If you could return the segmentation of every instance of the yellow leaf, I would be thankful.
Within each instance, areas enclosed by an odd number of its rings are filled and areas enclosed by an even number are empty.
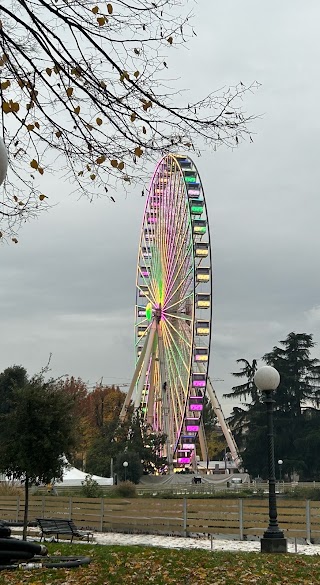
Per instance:
[[[73,92],[73,88],[72,87],[68,87],[70,88],[67,88],[66,92],[68,97],[70,98],[72,96]]]
[[[97,118],[96,121],[97,125],[100,125],[98,126],[102,125],[102,119],[101,118]]]
[[[102,16],[104,17],[101,17],[97,18],[97,23],[98,21],[99,26],[104,26],[104,23],[105,25],[107,21],[106,17]]]
[[[105,155],[102,155],[96,159],[96,163],[99,164],[103,164],[101,163],[105,162],[106,158]]]
[[[38,162],[34,159],[30,162],[30,166],[34,169],[37,169],[38,167]]]
[[[113,9],[112,4],[108,3],[107,6],[107,10],[109,15],[110,13],[110,16],[113,12]]]
[[[2,109],[5,114],[9,113],[11,111],[11,107],[10,107],[9,103],[4,101],[2,104]]]
[[[10,80],[6,80],[8,81],[2,82],[0,86],[2,90],[4,90],[8,88],[11,84]]]
[[[91,174],[90,176],[91,180],[95,180],[96,176],[95,174]]]
[[[111,165],[113,168],[117,168],[118,166],[118,161],[115,159],[114,159],[110,161]]]
[[[17,113],[19,111],[20,107],[18,103],[16,102],[11,102],[11,111]]]
[[[33,124],[28,124],[27,126],[27,130],[30,131],[32,131],[34,129],[35,125]]]
[[[92,8],[92,12],[95,14],[96,14],[100,11],[99,10],[98,6],[96,6]]]
[[[74,108],[74,112],[75,114],[79,114],[80,112],[80,106],[76,106],[78,107]]]
[[[62,132],[61,131],[57,131],[55,134],[57,138],[60,138],[62,134]]]
[[[43,194],[40,194],[39,196],[39,200],[42,201],[47,197],[47,196]]]
[[[121,170],[123,170],[124,166],[124,162],[121,161],[118,165],[118,169]]]
[[[52,74],[52,69],[48,67],[46,68],[46,72],[50,77]]]
[[[134,153],[136,156],[141,157],[141,156],[143,153],[143,152],[140,146],[139,146],[135,148]]]

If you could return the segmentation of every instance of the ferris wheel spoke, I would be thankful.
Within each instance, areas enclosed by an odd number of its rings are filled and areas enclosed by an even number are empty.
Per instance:
[[[180,215],[180,223],[177,230],[176,237],[176,244],[174,248],[172,245],[168,266],[168,279],[170,282],[175,272],[175,268],[178,262],[182,252],[186,247],[190,249],[190,253],[192,250],[192,243],[191,238],[188,242],[188,227],[187,223],[188,217],[186,208],[184,209],[184,213]]]
[[[166,325],[166,331],[171,339],[172,342],[175,347],[176,353],[180,356],[182,363],[184,366],[187,372],[189,371],[190,367],[191,366],[184,361],[184,357],[181,352],[179,347],[174,338],[169,328]]]
[[[170,363],[170,370],[168,371],[169,375],[169,380],[171,388],[174,393],[176,399],[177,399],[180,412],[180,416],[184,409],[184,405],[181,401],[181,393],[178,392],[178,386],[184,389],[185,384],[181,376],[174,353],[173,353],[170,342],[167,335],[167,332],[165,332],[164,339],[164,343],[166,347],[166,353],[169,358],[167,363]]]
[[[167,291],[168,295],[169,295],[185,263],[191,264],[192,260],[192,243],[189,243],[186,247],[186,243],[183,243],[180,247],[176,254],[174,263],[170,269],[170,271],[168,274],[168,280]]]
[[[193,289],[191,292],[175,302],[169,305],[166,305],[165,313],[170,310],[174,307],[178,305],[183,305],[184,301],[191,300],[193,299]]]
[[[188,272],[184,280],[181,280],[179,284],[178,284],[176,288],[170,296],[170,297],[166,299],[166,304],[165,302],[164,308],[168,307],[167,306],[167,303],[173,298],[178,291],[183,285],[185,280],[191,275],[193,275],[193,267],[191,267]]]

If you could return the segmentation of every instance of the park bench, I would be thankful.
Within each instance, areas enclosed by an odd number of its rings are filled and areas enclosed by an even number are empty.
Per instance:
[[[71,543],[74,537],[82,539],[86,538],[88,542],[93,540],[93,533],[89,531],[83,530],[79,530],[75,525],[73,521],[69,519],[62,519],[58,518],[52,519],[36,518],[37,522],[41,530],[41,534],[40,541],[47,535],[53,535],[59,542],[59,536],[66,535],[71,536]]]

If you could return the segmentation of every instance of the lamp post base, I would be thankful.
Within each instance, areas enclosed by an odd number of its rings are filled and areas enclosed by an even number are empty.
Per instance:
[[[283,537],[278,538],[276,537],[267,537],[269,538],[262,537],[260,543],[261,541],[261,553],[287,553],[287,539]]]

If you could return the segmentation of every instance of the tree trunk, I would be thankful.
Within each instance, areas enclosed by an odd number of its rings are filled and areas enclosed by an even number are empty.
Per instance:
[[[29,479],[27,474],[26,473],[25,484],[25,505],[24,509],[23,530],[23,540],[27,540],[27,531],[28,517],[29,497]]]

